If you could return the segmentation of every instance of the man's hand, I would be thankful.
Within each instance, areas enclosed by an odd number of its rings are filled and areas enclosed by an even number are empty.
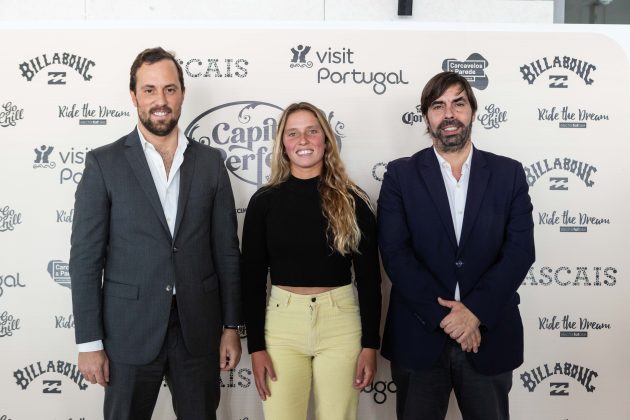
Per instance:
[[[450,313],[440,322],[440,326],[444,331],[448,335],[459,343],[464,351],[476,351],[480,344],[480,336],[479,329],[480,321],[464,304],[458,301],[446,300],[438,297],[439,304],[450,309]]]
[[[271,394],[267,385],[266,378],[267,374],[272,381],[276,381],[277,379],[270,356],[268,354],[264,349],[251,354],[252,367],[255,380],[255,384],[261,400],[265,400],[272,395]]]
[[[221,337],[219,350],[220,362],[220,370],[226,371],[235,368],[240,361],[241,353],[241,344],[238,330],[234,329],[229,329],[225,328]]]
[[[376,373],[376,368],[377,364],[376,359],[376,349],[367,348],[363,348],[360,353],[357,362],[357,366],[355,380],[353,386],[356,389],[361,390],[370,384],[371,384]]]
[[[93,384],[97,383],[105,387],[109,381],[109,360],[104,350],[98,350],[100,351],[84,352],[79,352],[78,361],[78,366],[81,373],[82,373],[86,380]]]

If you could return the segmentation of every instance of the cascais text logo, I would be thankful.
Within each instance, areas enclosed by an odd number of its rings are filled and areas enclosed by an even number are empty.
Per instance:
[[[344,47],[335,49],[329,47],[326,49],[320,50],[316,50],[313,56],[321,66],[317,70],[317,84],[331,83],[335,85],[344,84],[370,85],[374,93],[378,95],[384,94],[389,86],[401,84],[408,84],[408,81],[404,80],[402,69],[391,71],[367,71],[355,68],[357,58],[355,51],[348,47]],[[290,49],[291,55],[289,68],[309,68],[313,67],[313,62],[307,59],[307,54],[311,53],[311,46],[300,44]]]
[[[185,130],[185,134],[191,139],[217,148],[221,151],[226,167],[230,173],[243,182],[254,185],[260,188],[268,179],[271,162],[272,143],[277,131],[278,123],[277,119],[282,110],[279,106],[265,102],[251,101],[240,101],[220,105],[203,112],[192,121]],[[334,122],[334,112],[328,112],[327,117],[335,133],[337,143],[341,146],[342,131],[344,127],[344,122]]]
[[[59,285],[64,287],[71,288],[71,281],[69,273],[69,264],[65,262],[58,260],[52,260],[48,263],[47,270],[52,279]]]
[[[0,105],[0,127],[11,127],[16,125],[17,121],[24,119],[24,109],[20,108],[16,105],[11,102],[7,102]]]
[[[584,60],[575,58],[570,56],[551,56],[549,57],[543,57],[522,65],[519,69],[523,79],[530,85],[534,83],[539,76],[548,71],[553,70],[554,74],[549,77],[550,83],[549,87],[554,88],[567,88],[566,82],[569,78],[564,75],[555,73],[563,73],[571,72],[578,76],[586,85],[591,85],[594,81],[591,74],[598,68],[596,66]]]
[[[24,61],[23,63],[19,64],[19,69],[23,77],[30,82],[40,71],[45,69],[50,66],[57,71],[49,71],[48,75],[50,78],[47,84],[56,85],[61,85],[65,84],[66,72],[57,70],[64,70],[69,69],[74,71],[80,75],[84,81],[91,81],[93,77],[91,71],[95,64],[93,60],[78,55],[65,52],[61,53],[55,52],[53,53],[46,53]]]
[[[186,75],[193,78],[223,78],[231,78],[235,76],[239,78],[243,78],[247,77],[248,73],[247,67],[249,63],[246,59],[240,58],[228,58],[224,59],[214,58],[181,58],[176,61],[178,61]]]
[[[540,285],[544,286],[557,285],[565,287],[569,286],[588,287],[615,286],[617,282],[618,269],[611,266],[595,266],[591,267],[581,266],[573,268],[565,266],[556,267],[544,266],[537,268],[533,266],[530,267],[522,285],[536,286]]]
[[[481,55],[477,53],[473,53],[466,60],[458,60],[453,58],[445,59],[442,64],[442,70],[447,71],[454,72],[466,78],[472,87],[482,90],[486,89],[489,82],[488,77],[485,71],[488,66],[488,61]]]

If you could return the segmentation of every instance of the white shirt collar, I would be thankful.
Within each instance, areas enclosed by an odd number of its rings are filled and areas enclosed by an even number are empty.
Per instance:
[[[176,150],[174,155],[182,155],[186,149],[188,145],[188,140],[182,131],[182,130],[177,127],[178,133],[178,142]],[[143,150],[145,150],[149,147],[155,149],[155,147],[145,139],[139,127],[136,127],[140,140]]]
[[[472,145],[468,154],[467,158],[462,167],[462,173],[466,172],[470,169],[474,145]],[[434,152],[438,160],[439,165],[442,167],[446,164],[450,169],[450,163],[443,157],[438,153],[435,147],[433,147]]]

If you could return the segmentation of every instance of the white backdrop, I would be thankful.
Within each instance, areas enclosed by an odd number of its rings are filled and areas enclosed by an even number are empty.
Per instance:
[[[264,27],[256,24],[173,26],[144,24],[140,27],[0,28],[4,45],[0,76],[5,82],[0,99],[0,234],[0,419],[101,419],[102,388],[86,383],[77,371],[69,280],[67,271],[74,191],[81,176],[86,151],[117,139],[132,130],[137,117],[128,95],[128,70],[138,51],[157,44],[176,52],[186,73],[186,96],[180,125],[192,138],[223,150],[232,181],[240,225],[250,196],[268,175],[267,161],[281,108],[294,101],[307,100],[320,106],[327,113],[342,145],[342,156],[353,179],[376,200],[387,162],[430,145],[417,108],[420,90],[431,76],[447,68],[466,73],[480,102],[472,137],[476,147],[519,159],[527,172],[534,209],[537,259],[520,289],[526,338],[525,362],[514,374],[511,403],[513,419],[627,419],[630,406],[626,393],[630,367],[622,352],[630,341],[630,322],[625,304],[630,296],[625,255],[630,201],[623,164],[629,151],[626,126],[630,73],[626,53],[630,48],[630,29],[619,27],[535,27],[416,25],[367,27],[348,24]],[[245,356],[236,370],[223,374],[220,418],[228,420],[263,420],[254,385],[249,357]],[[370,420],[394,419],[394,389],[387,361],[381,359],[376,383],[361,395],[360,418]],[[173,420],[167,388],[163,389],[154,419]],[[448,420],[460,419],[454,402]],[[384,310],[390,285],[384,280]]]

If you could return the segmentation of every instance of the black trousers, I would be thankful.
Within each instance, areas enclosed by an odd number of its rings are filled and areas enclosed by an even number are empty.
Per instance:
[[[157,358],[147,365],[129,365],[110,361],[110,383],[105,389],[104,420],[150,420],[153,412],[164,376],[172,395],[174,409],[178,420],[216,420],[216,411],[220,400],[218,348],[211,356],[205,357],[191,356],[184,344],[175,299],[170,314],[168,330],[163,345]]]
[[[396,385],[396,411],[398,420],[444,420],[447,413],[450,393],[454,391],[463,420],[509,420],[509,409],[508,394],[512,385],[512,371],[490,376],[480,374],[472,366],[458,343],[449,338],[439,359],[431,369],[420,371],[412,370],[392,363],[391,367],[393,379]]]

